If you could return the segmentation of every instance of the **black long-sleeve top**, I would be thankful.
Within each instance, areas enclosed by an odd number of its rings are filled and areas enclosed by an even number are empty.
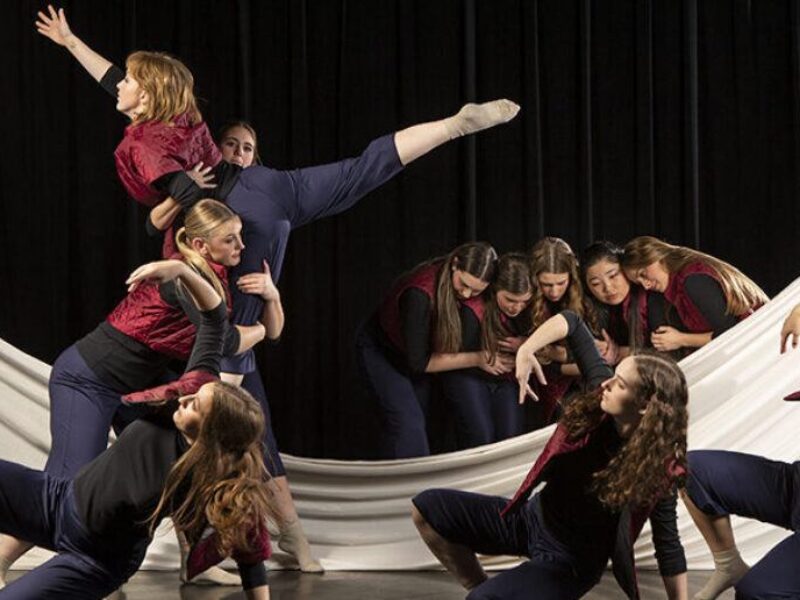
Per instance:
[[[589,489],[593,474],[604,469],[626,442],[617,433],[613,419],[607,419],[591,436],[589,444],[577,451],[555,457],[541,496],[543,518],[548,529],[560,540],[579,552],[594,556],[596,551],[601,549],[609,555],[614,546],[619,514],[606,509]],[[673,493],[659,500],[650,517],[659,570],[665,576],[680,574],[686,571],[685,555],[678,534],[676,516],[676,495]],[[564,310],[561,314],[568,322],[567,342],[588,389],[596,389],[604,381],[613,375],[613,371],[600,356],[591,333],[576,313]]]

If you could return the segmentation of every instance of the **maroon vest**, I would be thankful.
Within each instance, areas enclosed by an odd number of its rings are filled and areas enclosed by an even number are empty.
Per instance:
[[[654,499],[651,505],[634,510],[625,509],[620,518],[616,544],[612,555],[613,571],[618,581],[625,591],[629,598],[640,598],[636,581],[633,551],[633,546],[658,499]],[[518,509],[528,498],[535,487],[545,480],[550,461],[555,457],[576,451],[588,445],[594,430],[577,440],[570,440],[567,430],[559,423],[551,437],[538,457],[518,490],[500,513],[501,518]],[[669,462],[666,467],[672,480],[685,475],[684,468]],[[603,420],[610,418],[606,415]]]
[[[631,315],[632,310],[638,311],[638,327],[641,332],[648,332],[648,306],[647,302],[649,292],[642,291],[638,293],[632,289],[619,307],[615,306],[609,307],[609,320],[607,334],[619,345],[624,346],[628,346],[630,342],[629,338]]]
[[[715,270],[701,262],[694,262],[688,264],[676,274],[670,275],[670,279],[664,294],[665,298],[676,310],[681,321],[691,333],[702,333],[712,331],[711,326],[686,293],[685,288],[685,279],[691,275],[702,274],[708,276],[720,283],[719,277]],[[753,313],[754,308],[737,317],[740,321]]]
[[[167,173],[190,170],[199,162],[203,162],[205,166],[215,167],[221,160],[221,155],[204,121],[192,126],[186,114],[176,117],[170,124],[159,121],[150,121],[140,124],[132,124],[126,127],[123,139],[115,150],[115,159],[118,175],[128,194],[137,201],[149,207],[156,205],[165,198],[165,194],[159,192],[152,187],[152,183]]]
[[[442,265],[441,260],[417,268],[409,274],[397,280],[385,297],[379,309],[378,317],[381,328],[395,347],[400,352],[405,353],[405,344],[402,333],[402,325],[400,317],[400,298],[405,291],[413,288],[420,290],[427,295],[432,307],[434,303],[437,276]]]
[[[152,281],[144,281],[122,300],[107,318],[108,323],[119,331],[161,354],[184,361],[189,358],[195,339],[196,329],[180,306],[172,306],[163,300],[159,291],[159,283]],[[227,271],[225,267],[210,261],[208,263],[220,279],[226,292],[226,303],[230,315],[231,301],[228,289]]]

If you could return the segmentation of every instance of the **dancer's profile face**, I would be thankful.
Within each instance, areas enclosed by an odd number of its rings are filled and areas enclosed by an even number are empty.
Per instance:
[[[628,279],[642,286],[645,290],[663,293],[667,289],[669,282],[669,274],[660,261],[658,261],[644,267],[631,269],[626,269],[625,273]]]
[[[241,260],[241,252],[244,247],[241,235],[242,227],[241,220],[237,217],[224,222],[208,240],[197,239],[192,241],[194,248],[206,259],[227,267],[238,265]]]
[[[570,277],[569,273],[554,273],[543,271],[537,275],[537,282],[542,293],[549,301],[554,302],[560,301],[566,292],[570,282]]]
[[[131,118],[133,118],[144,110],[147,98],[147,93],[142,89],[137,81],[127,72],[125,78],[117,84],[117,102],[116,109]]]
[[[173,420],[177,428],[187,437],[191,440],[196,440],[203,422],[210,411],[213,401],[213,383],[207,383],[200,388],[197,393],[184,396],[179,399],[179,407],[173,415]]]
[[[627,419],[633,418],[639,411],[635,401],[635,393],[639,380],[634,357],[627,357],[618,364],[615,370],[614,376],[601,383],[602,391],[601,408],[606,414]]]
[[[452,285],[458,297],[465,300],[478,296],[489,286],[487,282],[463,270],[454,267],[452,271]]]
[[[496,298],[498,309],[508,317],[513,318],[519,315],[530,303],[533,294],[530,292],[523,294],[515,294],[505,290],[498,290],[496,294]]]
[[[238,125],[227,130],[220,142],[219,148],[223,158],[226,162],[238,165],[245,169],[253,164],[256,150],[256,143],[252,134],[245,128]]]
[[[612,262],[606,259],[602,259],[586,269],[586,281],[591,294],[599,301],[608,305],[620,305],[630,293],[630,284],[625,276],[619,263]]]

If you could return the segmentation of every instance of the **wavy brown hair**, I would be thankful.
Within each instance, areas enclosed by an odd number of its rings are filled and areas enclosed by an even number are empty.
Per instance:
[[[225,303],[227,296],[224,286],[206,259],[191,246],[191,241],[198,238],[208,242],[219,230],[223,226],[234,219],[239,219],[239,216],[223,203],[210,199],[205,199],[198,202],[187,212],[184,224],[175,234],[176,246],[186,262],[197,271],[201,273],[205,279],[209,281]]]
[[[266,522],[267,516],[274,516],[270,495],[266,484],[269,476],[263,461],[263,451],[261,441],[265,426],[264,414],[259,404],[242,388],[222,382],[214,382],[212,406],[201,424],[198,436],[189,449],[173,466],[167,477],[165,487],[157,506],[148,521],[151,536],[161,517],[169,513],[177,530],[183,532],[191,543],[196,543],[207,526],[211,526],[219,536],[218,551],[227,557],[233,550],[252,551],[252,531]]]
[[[759,286],[737,268],[726,262],[710,255],[687,247],[673,245],[651,236],[643,236],[632,239],[625,247],[621,265],[627,270],[644,268],[659,261],[670,275],[677,273],[692,262],[700,262],[711,268],[717,275],[727,302],[727,313],[736,316],[742,315],[767,302],[769,298]]]
[[[521,253],[506,253],[497,259],[497,269],[495,281],[488,287],[484,319],[481,324],[482,346],[490,355],[490,362],[493,362],[498,352],[498,338],[510,335],[510,333],[503,324],[501,318],[501,311],[497,303],[497,292],[502,291],[517,295],[523,295],[533,292],[534,285],[531,278],[530,265],[527,256]]]
[[[559,310],[569,309],[576,313],[584,320],[591,331],[597,333],[597,321],[595,313],[585,296],[579,273],[579,265],[577,257],[567,242],[560,238],[554,237],[545,237],[537,242],[530,251],[531,276],[534,283],[534,295],[531,305],[531,311],[532,329],[536,329],[552,316],[547,306],[547,300],[538,285],[538,277],[541,273],[568,274],[569,282],[565,295],[559,302]]]
[[[129,73],[147,94],[149,99],[144,111],[133,119],[134,124],[156,120],[169,123],[182,114],[186,114],[193,126],[203,121],[202,116],[198,108],[193,89],[194,81],[191,71],[179,60],[164,52],[136,51],[126,58],[126,67]]]
[[[636,362],[637,382],[632,384],[635,405],[645,412],[631,436],[604,469],[594,474],[591,489],[604,505],[614,510],[619,510],[626,506],[648,506],[672,485],[672,480],[667,469],[669,465],[686,467],[686,440],[688,424],[688,389],[684,375],[674,360],[662,354],[643,352],[629,357]],[[582,437],[598,426],[605,415],[600,406],[601,395],[598,390],[574,399],[566,408],[560,421],[573,440]]]

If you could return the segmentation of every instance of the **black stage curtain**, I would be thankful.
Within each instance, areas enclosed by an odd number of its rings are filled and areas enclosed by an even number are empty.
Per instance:
[[[357,380],[352,352],[354,331],[398,273],[469,238],[490,239],[500,251],[526,249],[543,234],[562,236],[578,248],[599,237],[624,242],[636,234],[652,234],[709,252],[736,264],[773,295],[796,276],[798,249],[796,200],[800,183],[800,5],[790,0],[491,0],[303,0],[133,1],[84,0],[64,3],[73,30],[100,53],[119,63],[133,49],[162,49],[180,56],[193,71],[203,110],[213,129],[232,116],[252,119],[260,135],[260,151],[265,163],[280,168],[318,164],[358,153],[372,138],[404,126],[449,115],[464,101],[508,97],[522,104],[522,114],[511,124],[437,150],[346,214],[294,232],[281,284],[288,317],[283,343],[260,356],[281,448],[301,456],[366,457],[376,423]],[[34,32],[35,13],[46,5],[28,0],[3,4],[0,44],[4,58],[1,181],[3,202],[0,337],[47,362],[95,326],[124,295],[124,278],[136,265],[158,257],[158,245],[143,234],[144,211],[127,198],[116,179],[112,153],[126,123],[109,98],[63,50]]]

